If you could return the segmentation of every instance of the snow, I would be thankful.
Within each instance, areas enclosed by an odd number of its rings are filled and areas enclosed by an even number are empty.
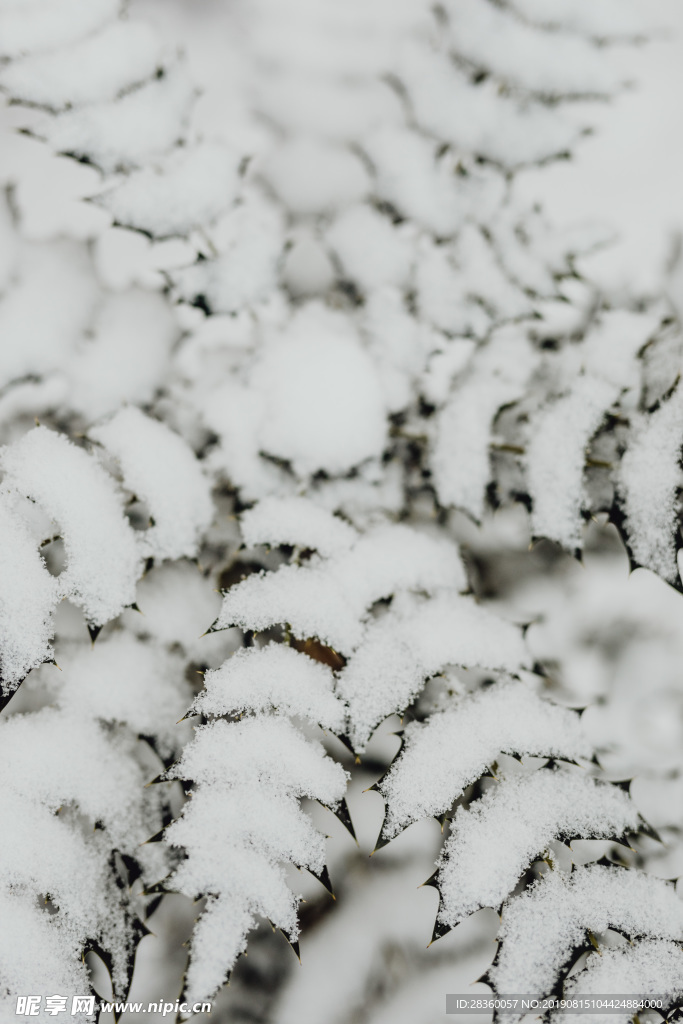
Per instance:
[[[455,506],[462,509],[478,520],[483,514],[487,486],[491,478],[490,455],[493,423],[498,412],[505,405],[522,397],[525,386],[538,358],[518,324],[497,330],[487,344],[478,348],[473,354],[468,368],[456,380],[448,400],[438,415],[436,433],[431,460],[439,500],[442,504]]]
[[[287,861],[322,872],[325,862],[325,839],[314,827],[295,799],[279,793],[238,785],[229,791],[207,787],[198,790],[187,804],[182,815],[166,831],[166,838],[174,844],[191,851],[194,857],[202,858],[207,866],[221,858],[221,851],[229,850],[233,845],[244,844],[274,860]],[[196,888],[195,893],[211,890],[212,886],[203,882]],[[189,871],[197,870],[197,863]]]
[[[492,77],[473,88],[469,78],[454,66],[446,54],[415,48],[406,53],[400,64],[400,77],[409,92],[417,124],[424,130],[459,149],[488,159],[505,167],[512,168],[545,160],[572,149],[580,133],[572,121],[556,109],[531,101],[522,104],[518,99],[499,94],[499,84]],[[445,95],[450,96],[448,105],[439,100]]]
[[[539,698],[524,683],[511,681],[494,684],[473,695],[456,700],[452,708],[432,715],[425,724],[411,723],[405,730],[404,749],[380,785],[380,791],[388,804],[384,836],[391,838],[408,825],[423,817],[440,815],[449,809],[464,789],[483,774],[501,752],[569,759],[591,757],[591,747],[583,733],[576,713]]]
[[[43,375],[63,368],[89,322],[99,297],[99,288],[85,252],[74,243],[63,241],[47,245],[19,245],[17,279],[0,300],[0,331],[5,342],[0,348],[0,387],[22,378]]]
[[[314,549],[324,556],[339,555],[349,549],[357,539],[357,532],[345,521],[305,498],[280,498],[270,497],[264,499],[242,514],[240,525],[245,544],[249,547],[266,544],[271,546],[288,545],[304,549]]]
[[[296,233],[285,253],[282,268],[282,281],[295,298],[311,298],[325,293],[332,285],[335,274],[334,268],[328,251],[313,233],[301,230]]]
[[[447,587],[463,591],[467,586],[467,578],[456,545],[446,539],[400,524],[381,524],[366,531],[349,551],[329,563],[330,570],[339,581],[359,617],[375,602],[396,592],[407,589],[429,593]]]
[[[105,27],[100,33],[88,36],[67,50],[58,50],[18,60],[4,68],[0,74],[0,86],[17,101],[44,106],[51,110],[101,102],[112,99],[123,90],[150,77],[161,63],[163,52],[159,39],[150,27],[140,22],[115,21]]]
[[[615,838],[638,828],[639,820],[638,812],[627,794],[617,787],[599,783],[582,771],[541,770],[528,775],[510,776],[499,781],[468,809],[458,808],[440,860],[439,881],[443,919],[453,925],[484,906],[498,907],[516,886],[524,872],[534,860],[543,855],[549,843],[558,838]]]
[[[362,316],[362,330],[368,341],[368,348],[377,366],[387,408],[390,413],[400,412],[410,405],[419,375],[423,371],[430,338],[428,329],[418,323],[408,310],[404,294],[397,288],[388,286],[377,290],[367,297]]]
[[[628,76],[637,80],[637,86],[603,108],[593,103],[591,117],[597,129],[594,135],[582,142],[571,162],[525,171],[514,185],[518,195],[541,203],[559,228],[581,221],[612,226],[615,243],[578,262],[581,272],[610,293],[627,299],[637,293],[657,294],[661,288],[664,267],[671,254],[672,234],[683,221],[678,184],[681,174],[683,152],[678,136],[669,129],[681,116],[680,62],[681,8],[674,0],[658,0],[648,5],[612,3],[574,4],[565,1],[552,5],[552,12],[538,0],[521,0],[517,6],[544,8],[543,19],[589,24],[594,21],[596,37],[621,32],[647,37],[646,45],[630,48],[625,63]]]
[[[304,566],[286,565],[271,573],[252,575],[227,591],[215,628],[221,629],[233,624],[245,629],[262,630],[273,625],[287,623],[294,635],[302,639],[315,636],[343,651],[353,650],[363,636],[362,621],[373,604],[399,590],[410,589],[430,592],[443,587],[462,588],[467,584],[456,546],[439,538],[434,538],[399,524],[379,526],[362,536],[353,547],[328,560],[314,559]]]
[[[426,679],[450,665],[510,672],[517,672],[529,660],[518,630],[467,598],[446,591],[424,601],[404,598],[393,600],[397,610],[368,625],[362,641],[339,676],[338,692],[349,704],[349,735],[355,751],[362,752],[376,726],[393,712],[402,712],[419,693]]]
[[[639,364],[635,358],[656,333],[660,323],[660,311],[656,308],[646,313],[636,313],[629,310],[614,310],[602,312],[598,320],[591,324],[581,346],[585,371],[623,388],[638,388],[640,383]]]
[[[348,81],[330,80],[299,73],[292,74],[292,67],[263,76],[256,84],[256,104],[260,112],[284,127],[288,132],[326,138],[339,142],[349,141],[401,120],[401,108],[399,99],[386,82],[372,80]]]
[[[561,971],[567,967],[576,947],[587,944],[587,932],[600,933],[611,927],[633,937],[654,937],[680,940],[683,936],[683,905],[672,887],[661,880],[638,871],[595,865],[579,869],[568,876],[552,870],[523,895],[512,898],[504,905],[498,959],[488,974],[496,992],[517,991],[550,994]]]
[[[180,759],[167,773],[167,778],[188,778],[199,784],[230,786],[237,785],[270,787],[273,791],[298,797],[307,796],[329,806],[336,807],[344,795],[347,775],[342,767],[327,757],[321,744],[307,739],[286,719],[259,715],[233,724],[220,719],[197,729],[194,740],[184,750]]]
[[[246,630],[261,631],[275,625],[286,623],[294,636],[303,639],[314,636],[333,647],[343,650],[355,647],[362,635],[362,627],[352,608],[334,577],[316,568],[302,568],[296,565],[286,565],[273,573],[251,575],[228,591],[224,598],[222,608],[213,628],[222,629],[234,625]]]
[[[238,193],[238,160],[234,152],[222,145],[205,143],[186,149],[175,150],[163,160],[130,174],[122,183],[98,197],[98,202],[110,212],[117,223],[144,231],[156,237],[185,236],[194,228],[203,226],[213,221],[230,206]],[[167,149],[167,145],[159,145],[158,150]],[[170,137],[168,145],[176,140]]]
[[[446,591],[428,600],[414,602],[407,600],[403,609],[397,601],[397,612],[407,620],[405,626],[405,637],[422,662],[427,675],[433,674],[448,664],[475,666],[493,671],[513,673],[529,666],[529,655],[520,629],[469,597]]]
[[[122,501],[111,479],[94,458],[59,434],[42,427],[35,427],[18,441],[0,451],[0,465],[5,474],[3,486],[33,499],[58,524],[63,537],[67,555],[67,566],[59,578],[59,594],[70,598],[82,607],[90,624],[100,625],[118,614],[124,606],[135,602],[135,585],[140,569],[140,557],[136,547],[134,534],[123,514]]]
[[[117,15],[120,8],[120,0],[63,0],[58,6],[51,0],[32,0],[28,3],[5,6],[0,12],[0,55],[4,57],[20,57],[25,54],[54,49],[69,45],[101,27]]]
[[[288,888],[282,863],[288,861],[320,871],[324,864],[324,840],[298,805],[298,798],[308,796],[336,808],[346,789],[347,773],[327,756],[321,744],[308,740],[286,718],[259,716],[230,724],[221,719],[199,729],[177,763],[168,771],[168,778],[193,778],[194,793],[182,816],[166,830],[167,843],[185,848],[187,856],[170,878],[171,887],[190,896],[209,895],[208,907],[194,932],[188,981],[189,990],[201,999],[214,994],[244,946],[246,933],[253,927],[255,913],[265,917],[295,940],[298,933],[297,898]],[[249,652],[228,661],[233,679],[237,668],[258,663],[259,656]],[[272,650],[264,658],[273,660]]]
[[[162,296],[139,289],[131,289],[125,292],[107,295],[87,336],[80,338],[70,360],[64,367],[69,386],[68,404],[90,423],[114,412],[125,402],[144,404],[150,402],[169,369],[171,349],[177,335],[177,325],[168,304]]]
[[[369,190],[369,181],[367,172],[359,157],[344,147],[330,143],[326,144],[313,139],[302,138],[283,143],[262,167],[262,174],[277,195],[293,213],[301,215],[315,215],[337,209],[363,199]]]
[[[191,1002],[199,1001],[208,993],[214,993],[226,980],[226,965],[231,964],[246,947],[246,935],[254,923],[253,915],[243,901],[227,898],[210,898],[203,913],[196,924],[193,932],[191,958],[186,973],[186,994]]]
[[[634,413],[628,444],[619,468],[619,499],[624,511],[630,549],[637,563],[653,570],[670,583],[678,583],[679,577],[676,555],[676,538],[679,508],[678,495],[681,481],[680,456],[683,431],[683,391],[678,387],[672,396],[662,402],[658,409],[646,417]]]
[[[259,432],[263,451],[291,462],[296,473],[304,476],[324,469],[328,474],[344,473],[363,460],[381,455],[386,439],[385,409],[377,372],[351,325],[343,317],[313,304],[300,312],[282,334],[271,338],[252,374],[252,385],[258,390],[267,411]]]
[[[0,494],[0,576],[3,581],[3,590],[0,596],[0,674],[4,693],[14,688],[32,668],[51,658],[52,612],[58,601],[57,582],[48,572],[38,552],[32,535],[11,498],[6,494]]]
[[[45,807],[54,815],[63,804],[73,802],[92,822],[101,821],[109,831],[113,843],[122,843],[122,849],[143,840],[145,825],[139,818],[140,788],[146,781],[140,768],[128,754],[125,739],[79,713],[69,713],[50,707],[29,714],[15,715],[4,721],[0,730],[2,741],[0,767],[3,777],[11,779],[11,788],[17,797]]]
[[[281,644],[271,643],[262,648],[253,647],[239,650],[217,670],[206,672],[204,679],[205,688],[192,705],[195,712],[210,716],[250,712],[259,713],[273,710],[281,714],[303,717],[334,731],[341,731],[344,723],[344,707],[334,694],[334,679],[332,671],[326,666],[291,648]]]
[[[176,724],[185,713],[192,692],[184,676],[184,660],[120,630],[90,646],[75,645],[60,650],[59,661],[61,672],[57,699],[60,706],[75,713],[79,712],[109,722],[127,724],[134,732],[155,738],[160,754],[167,756],[174,751],[182,735]]]
[[[467,217],[487,214],[500,202],[504,193],[504,181],[501,175],[490,169],[467,165],[465,174],[456,175],[458,161],[453,153],[437,154],[439,148],[434,141],[406,128],[383,125],[381,129],[368,136],[363,146],[372,161],[375,172],[375,188],[379,197],[390,203],[401,214],[411,219],[438,237],[447,237],[453,234]]]
[[[125,486],[147,505],[153,523],[141,537],[141,550],[145,556],[163,559],[195,555],[201,538],[214,518],[210,482],[204,474],[202,466],[184,440],[162,423],[145,415],[133,406],[118,410],[112,419],[102,425],[90,430],[90,436],[114,456],[120,465]]]
[[[565,996],[569,998],[614,992],[625,995],[631,993],[639,997],[657,994],[670,994],[679,998],[683,993],[683,951],[678,944],[662,940],[643,940],[618,948],[601,950],[601,958],[590,957],[584,969],[566,981]],[[626,1011],[617,1015],[614,1024],[624,1024],[632,1018],[632,1011]],[[585,1013],[586,1024],[597,1024],[598,1016]]]
[[[424,238],[419,245],[419,255],[416,273],[416,289],[418,306],[421,316],[438,329],[450,335],[459,334],[472,334],[482,339],[491,328],[491,317],[488,311],[463,288],[458,265],[454,258],[457,254],[452,246],[436,246]]]
[[[122,618],[127,628],[145,640],[151,638],[154,642],[174,650],[181,649],[188,658],[200,664],[207,663],[213,666],[221,663],[241,640],[229,631],[203,636],[207,623],[215,619],[220,608],[220,598],[211,579],[205,578],[194,563],[180,561],[156,566],[140,580],[137,590],[137,602],[140,612],[131,609],[124,612]]]
[[[349,697],[351,730],[359,749],[379,720],[414,700],[428,677],[452,664],[512,675],[531,663],[520,630],[459,593],[468,584],[456,549],[438,538],[471,530],[433,505],[425,461],[401,476],[412,430],[430,459],[441,502],[482,515],[496,412],[542,376],[554,360],[525,340],[566,339],[576,404],[522,407],[543,436],[532,452],[549,507],[536,495],[534,516],[576,543],[585,449],[604,409],[624,389],[624,407],[637,404],[639,330],[610,312],[582,343],[577,340],[598,289],[557,279],[591,267],[592,256],[565,258],[597,235],[551,236],[526,202],[506,201],[519,187],[503,172],[565,152],[599,108],[538,103],[539,94],[605,92],[632,71],[589,37],[634,31],[632,15],[610,0],[560,0],[548,10],[536,0],[451,4],[454,36],[449,40],[424,0],[333,3],[263,0],[247,5],[205,4],[201,17],[148,0],[161,23],[184,23],[208,97],[191,123],[192,89],[181,64],[150,82],[163,50],[130,21],[113,22],[119,5],[97,0],[62,0],[57,21],[51,3],[0,1],[0,35],[19,63],[1,70],[6,88],[63,113],[12,109],[7,116],[118,175],[102,194],[99,170],[81,167],[73,183],[60,175],[68,161],[45,156],[25,178],[18,147],[10,146],[2,174],[23,236],[98,235],[96,269],[107,287],[164,289],[109,296],[97,286],[85,247],[19,245],[17,265],[7,260],[0,326],[7,343],[1,356],[2,430],[18,438],[39,407],[74,436],[101,417],[115,415],[104,427],[128,488],[148,503],[156,524],[131,534],[114,481],[85,487],[98,462],[64,440],[40,446],[24,439],[5,450],[8,523],[2,557],[11,578],[0,616],[16,678],[50,654],[51,610],[59,596],[76,596],[93,622],[114,615],[134,597],[141,551],[161,557],[194,553],[211,517],[207,481],[175,432],[176,452],[149,465],[134,426],[158,428],[125,403],[150,406],[197,448],[209,439],[207,465],[232,492],[220,498],[227,515],[261,495],[285,494],[243,516],[246,544],[292,545],[300,562],[231,589],[222,608],[212,586],[237,543],[235,524],[222,519],[206,543],[207,577],[187,563],[153,570],[136,589],[143,616],[131,611],[94,649],[57,642],[62,675],[46,667],[20,707],[54,696],[55,712],[16,717],[10,776],[24,760],[41,809],[27,862],[41,891],[59,892],[80,875],[58,868],[79,858],[78,815],[100,816],[97,793],[111,801],[105,829],[131,843],[140,823],[140,772],[131,733],[144,727],[169,753],[191,727],[172,725],[192,699],[181,672],[188,659],[215,667],[195,708],[257,717],[203,728],[185,752],[195,792],[171,834],[189,853],[174,880],[186,895],[210,897],[195,933],[188,982],[198,997],[216,990],[259,913],[296,934],[295,904],[279,860],[322,865],[323,843],[297,805],[297,794],[323,791],[331,804],[345,792],[343,772],[276,714],[295,715],[340,728],[340,695]],[[407,731],[407,748],[390,773],[395,831],[446,801],[503,750],[582,757],[590,753],[575,716],[507,683],[493,683]],[[676,393],[646,438],[645,418],[635,414],[621,485],[625,516],[646,560],[677,581],[673,542],[680,479]],[[564,162],[554,181],[574,172],[582,209],[623,201],[625,179],[639,182],[626,211],[634,223],[663,208],[669,225],[678,210],[662,182],[680,180],[673,142],[657,147],[649,124],[620,112],[621,143],[608,142],[608,196]],[[468,878],[479,879],[495,850],[510,879],[533,846],[575,817],[598,788],[580,774],[545,771],[514,786],[539,787],[538,806],[498,797],[499,820]],[[222,662],[242,640],[237,629],[198,638],[216,616],[254,630],[282,624],[302,638],[317,635],[349,656],[339,676],[284,644],[250,648]],[[391,926],[368,929],[348,959],[332,958],[339,977],[370,978],[375,938],[409,944],[416,930],[388,885],[361,910],[379,920],[388,900]],[[41,562],[34,516],[14,520],[29,493],[64,527],[69,565],[54,582]],[[106,227],[107,216],[157,237],[183,236],[175,250],[141,242],[107,278],[105,249],[135,235]],[[21,907],[33,954],[53,970],[48,916],[36,919],[31,888]],[[170,367],[174,300],[181,300],[178,323],[194,332]],[[674,737],[677,704],[666,722],[642,715],[642,731]],[[60,942],[77,975],[81,938],[61,925]],[[198,339],[204,314],[181,304],[197,300],[224,318],[205,318],[216,345]],[[575,218],[577,189],[556,187],[555,208]],[[82,195],[100,193],[99,220],[76,217]],[[668,99],[656,120],[673,140],[675,104]],[[89,854],[83,854],[82,905],[93,902]],[[415,400],[420,393],[437,405],[436,431]],[[290,1000],[289,1020],[316,1014],[316,1001],[296,1010]],[[404,516],[419,527],[382,525],[381,515]],[[99,828],[82,847],[108,853]],[[500,850],[499,832],[517,836],[514,851]],[[75,725],[79,716],[107,721],[107,727]],[[72,760],[74,777],[48,786]],[[620,791],[600,788],[600,797],[626,803]],[[495,336],[500,322],[519,319],[504,338]],[[339,312],[300,301],[315,294]],[[476,85],[471,65],[494,71]],[[39,143],[24,136],[28,164]],[[11,922],[19,909],[0,895]],[[400,775],[415,753],[416,775]],[[364,1015],[389,1019],[375,1003]],[[478,813],[494,805],[493,786]],[[523,943],[505,945],[521,958]]]
[[[560,28],[566,28],[602,39],[606,38],[641,34],[644,28],[644,19],[634,0],[562,0],[555,0],[551,11],[542,0],[514,0],[514,6],[523,16],[540,24]]]
[[[107,173],[139,167],[163,154],[180,141],[194,98],[194,93],[186,68],[181,64],[175,64],[161,77],[112,101],[67,111],[39,123],[34,130],[59,152],[73,154],[78,158],[86,158]]]
[[[455,53],[477,67],[485,69],[506,82],[534,93],[553,97],[582,96],[591,95],[605,97],[613,93],[621,83],[619,75],[602,48],[578,36],[545,32],[516,18],[510,10],[482,0],[446,0],[444,7],[450,19],[449,39]]]
[[[547,537],[560,543],[569,550],[579,550],[582,545],[583,474],[586,462],[588,444],[618,396],[618,391],[613,385],[586,374],[578,377],[566,394],[551,402],[530,420],[525,461],[529,491],[532,501],[532,529],[534,537]]]
[[[132,855],[147,834],[146,829],[158,827],[144,788],[145,774],[133,755],[130,739],[89,719],[80,709],[71,711],[48,707],[30,714],[16,714],[2,723],[0,767],[2,782],[2,811],[17,824],[0,847],[4,884],[0,899],[11,920],[18,913],[28,931],[13,935],[14,953],[5,947],[0,951],[5,982],[19,985],[12,995],[43,988],[47,970],[61,968],[62,984],[83,978],[77,967],[82,949],[88,939],[98,940],[113,956],[112,978],[117,993],[125,988],[128,957],[132,950],[131,930],[110,863],[113,848]],[[27,918],[27,909],[35,907],[49,931]],[[49,895],[53,908],[38,909]],[[36,959],[39,955],[40,980],[36,984]],[[65,991],[88,992],[87,986]],[[60,955],[55,957],[55,944],[59,943]],[[14,912],[7,904],[16,900]],[[31,948],[30,965],[25,950]]]
[[[206,259],[175,275],[175,283],[180,295],[188,300],[201,295],[214,313],[239,314],[246,308],[265,302],[276,287],[279,262],[285,246],[283,215],[277,205],[255,189],[245,189],[239,203],[233,207],[208,231],[211,247],[218,255],[213,259]]]
[[[357,283],[362,291],[369,292],[384,285],[405,286],[408,280],[413,258],[412,231],[394,227],[388,219],[368,205],[358,205],[346,209],[335,219],[327,233],[327,242],[339,258],[344,276]]]
[[[85,993],[89,992],[88,973],[85,963],[80,956],[78,938],[67,934],[40,906],[16,893],[2,893],[0,897],[0,912],[5,923],[0,940],[0,963],[6,988],[0,999],[0,1006],[9,1018],[16,1013],[17,995],[23,995],[36,988],[35,963],[39,959],[41,984],[48,993]],[[72,1018],[77,1024],[92,1024],[94,1015],[79,1014]],[[34,1018],[44,1024],[55,1018],[43,1014]],[[17,935],[23,936],[22,942],[17,942]]]

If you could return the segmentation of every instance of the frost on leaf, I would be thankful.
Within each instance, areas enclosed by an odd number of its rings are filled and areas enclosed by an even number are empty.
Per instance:
[[[200,538],[214,517],[209,482],[204,475],[200,464],[186,442],[164,424],[145,415],[133,406],[122,409],[108,422],[90,430],[90,436],[103,445],[120,464],[126,487],[147,504],[153,523],[144,533],[141,546],[145,556],[163,559],[195,555]]]
[[[383,836],[391,838],[412,822],[428,816],[439,816],[449,809],[465,788],[481,776],[501,753],[554,757],[569,760],[591,757],[592,749],[581,729],[579,717],[576,713],[540,698],[522,682],[501,682],[456,702],[452,708],[432,715],[425,723],[411,723],[405,730],[405,747],[378,787],[388,804]]]
[[[82,607],[89,622],[95,626],[102,624],[135,601],[135,585],[140,571],[140,560],[133,532],[123,514],[122,501],[112,480],[94,458],[59,434],[42,427],[37,427],[0,452],[0,466],[4,473],[3,486],[33,500],[58,525],[64,540],[68,564],[59,578],[59,595],[69,598]]]
[[[490,981],[497,992],[510,992],[517,988],[525,992],[551,994],[561,972],[568,968],[576,950],[588,946],[588,933],[601,933],[613,928],[631,937],[660,938],[680,941],[683,937],[683,904],[670,884],[638,871],[600,865],[578,868],[569,876],[557,871],[549,872],[524,894],[510,899],[504,906],[499,937],[500,945],[497,961],[488,973]]]
[[[438,882],[441,899],[440,919],[452,926],[484,906],[498,907],[517,884],[523,873],[536,858],[541,856],[551,841],[562,838],[613,838],[638,829],[639,815],[627,793],[618,787],[599,783],[583,772],[559,769],[537,771],[531,774],[502,779],[468,809],[459,808],[452,823],[451,832],[441,857]]]

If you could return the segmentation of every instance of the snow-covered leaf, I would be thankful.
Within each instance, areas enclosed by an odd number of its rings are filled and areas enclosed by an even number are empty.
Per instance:
[[[411,723],[405,730],[405,747],[378,788],[388,804],[384,835],[389,839],[411,823],[427,816],[439,816],[449,809],[464,789],[482,775],[501,753],[554,757],[569,760],[591,757],[591,746],[582,731],[577,713],[540,698],[523,682],[501,682],[456,701],[452,708],[431,715],[425,723]]]
[[[59,579],[59,595],[68,597],[83,608],[89,622],[95,626],[101,625],[135,600],[135,586],[140,570],[140,559],[133,532],[123,514],[122,499],[110,477],[91,455],[73,444],[64,436],[43,427],[35,427],[14,444],[5,447],[0,454],[0,466],[4,472],[3,485],[36,502],[61,530],[67,554],[67,565]]]
[[[599,783],[583,772],[560,769],[555,771],[541,770],[530,774],[504,778],[467,809],[459,808],[451,825],[451,833],[442,853],[438,881],[441,898],[441,920],[452,926],[483,906],[498,907],[515,887],[524,871],[534,859],[542,855],[550,842],[559,838],[612,838],[637,829],[639,819],[637,810],[627,794],[617,787]]]
[[[145,415],[133,406],[122,409],[108,422],[91,430],[90,435],[110,452],[120,464],[125,485],[147,504],[154,524],[144,532],[142,545],[145,555],[162,559],[196,555],[199,539],[211,522],[214,513],[209,484],[195,455],[183,440],[165,425]]]
[[[598,865],[576,869],[569,877],[556,870],[547,874],[524,894],[510,899],[503,908],[502,923],[499,935],[500,947],[496,964],[490,969],[489,978],[496,992],[510,992],[516,989],[526,992],[550,994],[561,972],[567,969],[576,950],[587,945],[588,932],[600,933],[612,927],[632,938],[642,937],[683,940],[683,904],[670,884],[638,871]]]

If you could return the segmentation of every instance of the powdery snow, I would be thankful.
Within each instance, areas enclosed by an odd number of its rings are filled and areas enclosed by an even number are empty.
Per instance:
[[[0,498],[0,576],[3,588],[0,594],[0,675],[4,693],[14,688],[31,669],[52,657],[51,639],[53,634],[52,613],[59,599],[57,580],[48,573],[29,528],[24,522],[15,502],[5,493]]]
[[[130,174],[125,180],[109,191],[98,197],[98,202],[110,212],[117,223],[135,228],[161,238],[177,235],[186,236],[195,228],[212,222],[234,202],[238,188],[238,157],[229,149],[218,144],[205,144],[175,151],[164,160]]]
[[[220,719],[197,729],[193,742],[186,746],[180,759],[167,773],[167,778],[188,778],[200,784],[231,786],[239,784],[270,787],[275,792],[287,793],[297,797],[308,796],[330,806],[337,806],[346,789],[346,772],[327,756],[321,744],[308,740],[286,719],[259,715],[233,724]]]
[[[36,127],[36,133],[47,140],[58,152],[72,154],[79,158],[86,158],[107,173],[139,167],[165,153],[180,140],[194,100],[194,91],[184,64],[177,64],[165,71],[164,76],[126,94],[117,100],[70,110],[40,122]]]
[[[318,306],[311,306],[295,317],[285,333],[271,338],[252,374],[253,386],[259,390],[267,412],[260,429],[262,449],[269,454],[290,461],[298,474],[306,475],[323,469],[330,474],[343,473],[364,460],[381,454],[386,442],[385,409],[376,370],[353,329],[345,319]]]
[[[655,571],[671,584],[679,581],[675,537],[679,512],[678,492],[681,485],[680,455],[683,432],[683,390],[679,387],[657,410],[646,417],[634,414],[627,449],[622,458],[619,470],[619,497],[625,516],[630,548],[637,563]]]
[[[618,391],[612,384],[588,375],[581,375],[565,395],[553,401],[530,420],[525,462],[530,496],[532,500],[532,529],[534,537],[547,537],[560,543],[569,550],[579,549],[582,545],[583,474],[585,469],[588,444],[602,423],[608,410],[618,396]]]
[[[517,991],[550,994],[561,972],[569,966],[569,961],[576,947],[588,945],[587,932],[600,933],[612,927],[632,937],[650,937],[683,940],[683,904],[671,885],[639,871],[594,865],[578,869],[568,876],[558,871],[549,872],[527,892],[508,901],[503,908],[498,961],[488,972],[495,991],[502,992]]]
[[[464,789],[483,774],[500,753],[566,758],[570,760],[591,757],[592,749],[582,732],[578,714],[544,700],[521,682],[501,682],[457,701],[451,709],[433,714],[426,723],[411,723],[405,730],[404,749],[380,785],[380,791],[388,803],[384,835],[389,839],[408,825],[424,817],[440,815],[449,809]]]
[[[160,294],[131,288],[124,292],[106,295],[88,337],[82,337],[69,362],[64,366],[69,386],[69,405],[90,422],[112,413],[126,402],[149,403],[169,369],[171,349],[177,334],[177,325],[167,303]]]
[[[110,477],[93,457],[61,435],[42,427],[35,427],[18,441],[0,451],[0,465],[4,473],[4,486],[33,499],[60,528],[66,549],[67,565],[59,578],[59,594],[71,599],[82,607],[90,624],[100,625],[116,615],[127,605],[135,602],[135,586],[141,565],[134,534],[123,514],[122,499]]]
[[[639,815],[628,794],[618,787],[599,783],[582,771],[542,769],[531,774],[503,778],[467,809],[458,808],[441,857],[438,880],[442,904],[442,919],[453,925],[484,906],[498,907],[517,884],[523,873],[535,859],[543,855],[551,841],[562,838],[614,838],[638,829]]]
[[[147,504],[153,523],[142,535],[141,548],[145,555],[164,559],[195,555],[200,539],[212,521],[214,513],[210,484],[193,452],[184,440],[162,423],[146,416],[133,406],[122,409],[106,423],[91,430],[90,436],[104,446],[119,462],[126,487]]]
[[[344,722],[344,706],[334,695],[334,675],[328,667],[285,645],[272,643],[262,648],[246,648],[238,651],[217,670],[207,672],[204,678],[205,690],[194,700],[193,711],[207,715],[241,714],[248,711],[259,713],[274,710],[281,714],[304,717],[334,731],[340,731]]]
[[[615,992],[624,995],[632,994],[641,998],[648,993],[666,995],[680,998],[683,994],[683,950],[679,944],[662,940],[644,939],[615,949],[602,949],[600,958],[591,956],[583,970],[569,979],[565,986],[565,997],[570,998]],[[614,1015],[614,1024],[625,1024],[634,1017],[632,1009]],[[586,1024],[599,1024],[599,1014],[584,1013]],[[557,1020],[559,1015],[552,1015],[551,1020]]]
[[[290,545],[304,549],[314,549],[324,556],[338,555],[352,546],[358,537],[356,530],[343,520],[305,498],[278,498],[270,497],[264,499],[242,515],[240,524],[245,543],[249,547],[265,544],[272,546]]]
[[[41,105],[53,110],[110,100],[127,87],[141,82],[151,76],[162,61],[163,48],[158,37],[150,27],[140,22],[115,21],[105,27],[100,33],[87,37],[67,50],[62,49],[17,60],[5,67],[0,74],[0,85],[16,99],[26,103]]]
[[[24,55],[66,46],[81,39],[116,17],[120,10],[120,0],[64,0],[57,6],[50,0],[33,0],[29,3],[8,5],[0,11],[0,54],[4,57],[20,57]]]

